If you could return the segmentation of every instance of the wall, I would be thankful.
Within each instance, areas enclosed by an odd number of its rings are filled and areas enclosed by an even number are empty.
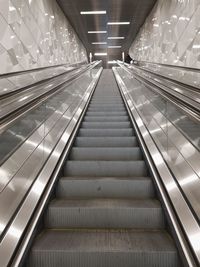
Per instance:
[[[55,0],[0,0],[0,73],[4,73],[40,67],[61,64],[78,62],[86,60],[86,51]]]
[[[132,58],[139,60],[184,66],[200,68],[200,0],[158,0],[158,1],[137,36],[129,51]]]

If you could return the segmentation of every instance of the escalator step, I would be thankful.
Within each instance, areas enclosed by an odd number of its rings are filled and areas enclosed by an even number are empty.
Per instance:
[[[108,116],[110,117],[106,116],[85,116],[84,118],[84,122],[124,122],[129,121],[129,117],[127,116]]]
[[[119,108],[123,107],[124,109],[124,104],[122,103],[104,103],[100,104],[94,103],[90,103],[89,107],[91,108],[95,107],[93,108],[107,108],[105,107],[114,108]]]
[[[126,110],[124,106],[120,107],[112,107],[106,106],[108,107],[90,107],[89,106],[88,111],[94,112],[97,111],[95,112],[113,111],[111,112],[118,111],[123,111],[125,112]]]
[[[161,206],[159,201],[151,199],[142,199],[138,200],[132,199],[107,199],[87,198],[89,199],[57,200],[53,200],[48,207],[45,217],[45,224],[46,228],[60,229],[73,228],[109,228],[113,229],[118,228],[126,229],[130,228],[161,229],[165,227],[165,221]]]
[[[127,112],[125,111],[106,111],[108,112],[104,111],[87,111],[86,116],[107,116],[105,117],[112,116],[127,116]]]
[[[146,165],[144,161],[72,161],[68,160],[64,167],[64,172],[65,176],[87,176],[92,177],[90,176],[98,177],[102,176],[113,177],[139,177],[148,176],[148,170]]]
[[[132,128],[128,129],[127,128],[123,129],[86,129],[80,128],[78,135],[78,136],[83,137],[119,137],[132,136],[134,135],[134,130]]]
[[[146,230],[141,231],[133,230],[81,230],[77,231],[69,230],[46,230],[38,236],[33,245],[28,266],[31,267],[42,267],[46,266],[51,267],[87,267],[103,267],[107,266],[112,267],[156,267],[160,266],[165,267],[179,267],[179,259],[177,251],[171,238],[165,231],[161,230],[156,231]]]
[[[75,141],[74,146],[81,147],[134,147],[138,146],[138,143],[136,137],[132,136],[133,137],[129,137],[123,136],[123,138],[121,137],[77,137]]]
[[[64,177],[59,180],[56,193],[57,198],[71,198],[86,197],[91,198],[89,197],[122,198],[135,198],[139,199],[144,198],[153,198],[155,194],[152,180],[148,177],[104,177],[98,177],[100,178],[92,177]]]
[[[133,160],[142,160],[142,155],[141,150],[139,147],[127,148],[104,148],[100,147],[86,148],[81,148],[73,147],[70,153],[70,160],[106,160],[104,161],[111,160],[122,160],[126,161]]]
[[[131,128],[131,123],[129,122],[83,122],[81,126],[82,128],[87,129],[120,129]]]

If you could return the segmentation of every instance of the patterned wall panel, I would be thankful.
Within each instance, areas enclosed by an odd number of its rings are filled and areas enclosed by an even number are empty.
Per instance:
[[[60,8],[57,4],[55,0],[0,0],[0,73],[5,73],[22,70],[52,65],[80,62],[87,60],[86,51],[79,39]]]
[[[200,68],[200,0],[158,0],[158,1],[151,13],[147,18],[143,26],[137,36],[129,51],[132,58],[135,59],[145,61],[162,63],[183,66]]]

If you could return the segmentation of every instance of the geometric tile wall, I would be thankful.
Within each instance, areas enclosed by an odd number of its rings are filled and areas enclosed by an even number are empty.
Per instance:
[[[191,67],[196,68],[200,68],[200,0],[158,0],[150,15],[149,15],[133,43],[129,51],[131,57],[136,60],[160,63]]]
[[[0,74],[23,70],[31,69],[41,67],[60,64],[80,62],[87,60],[86,51],[84,47],[55,0],[0,0]]]

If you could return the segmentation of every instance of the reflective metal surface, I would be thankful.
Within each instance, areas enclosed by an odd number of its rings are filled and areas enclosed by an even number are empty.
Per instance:
[[[46,81],[40,85],[38,85],[31,87],[26,90],[23,90],[18,92],[12,96],[12,95],[8,98],[7,98],[0,100],[0,120],[1,120],[10,114],[26,105],[31,102],[53,92],[57,90],[57,89],[61,89],[58,87],[62,85],[66,82],[69,81],[74,78],[82,72],[91,67],[90,65],[84,65],[84,66],[76,70],[72,70],[71,72],[66,74],[66,71],[63,75],[59,75],[51,80]]]
[[[170,119],[171,114],[176,113],[177,106],[174,106],[172,111],[171,109],[172,106],[168,106],[169,103],[160,99],[141,83],[136,80],[128,73],[124,69],[114,69],[117,80],[130,108],[137,125],[140,130],[157,169],[173,206],[178,217],[181,225],[199,264],[200,264],[200,231],[199,222],[196,218],[200,218],[199,208],[200,198],[199,189],[200,183],[199,170],[200,155],[198,150],[184,136],[175,126]],[[178,112],[177,114],[177,118],[181,119]],[[191,264],[188,266],[195,266]]]
[[[52,66],[30,70],[11,73],[5,74],[0,75],[0,97],[5,96],[9,94],[17,91],[27,86],[40,82],[40,81],[48,79],[72,70],[76,68],[81,66],[83,64],[73,64],[71,65]]]
[[[197,111],[199,117],[200,111],[200,93],[198,89],[178,82],[176,82],[171,79],[166,79],[163,77],[157,74],[158,73],[154,74],[153,73],[131,65],[125,64],[120,63],[122,62],[118,62],[118,63],[123,69],[125,65],[131,71],[133,71],[133,75],[140,80],[144,81],[148,85],[153,85],[154,88],[159,88],[159,90],[162,89],[163,93],[167,96],[171,97],[175,97],[181,101],[186,105],[186,108],[189,104],[190,108],[190,109],[194,109],[194,112]]]
[[[200,88],[200,70],[198,69],[182,67],[170,65],[160,64],[148,62],[140,62],[139,60],[138,65],[139,67],[145,70],[151,71],[154,73],[156,73],[168,78],[181,82],[185,84],[190,85],[195,87]]]
[[[57,106],[54,106],[53,112],[36,130],[23,144],[0,168],[1,176],[1,189],[2,191],[0,195],[0,216],[1,234],[5,230],[0,249],[1,259],[4,254],[4,249],[6,246],[6,251],[12,251],[13,246],[15,247],[19,239],[22,223],[25,219],[20,217],[20,225],[16,226],[17,225],[8,227],[8,223],[13,216],[17,215],[17,209],[20,208],[19,204],[22,203],[23,199],[28,192],[33,182],[36,182],[30,195],[36,197],[40,197],[42,192],[42,181],[35,180],[50,155],[51,157],[51,168],[46,171],[45,179],[48,179],[47,172],[52,172],[59,157],[61,152],[59,153],[54,149],[59,143],[62,148],[66,144],[90,94],[101,72],[100,66],[96,66],[94,65],[92,69],[87,71],[78,79],[69,85],[61,92],[54,97],[49,99],[50,103],[46,102],[45,107],[49,108],[52,104],[56,102]],[[15,229],[19,226],[19,229],[13,234],[13,226]],[[6,245],[9,238],[9,249]],[[33,204],[33,198],[29,203]],[[5,203],[9,203],[9,207],[5,205]],[[26,215],[27,210],[22,212]],[[31,122],[32,117],[28,118]],[[43,187],[47,186],[43,183]]]

